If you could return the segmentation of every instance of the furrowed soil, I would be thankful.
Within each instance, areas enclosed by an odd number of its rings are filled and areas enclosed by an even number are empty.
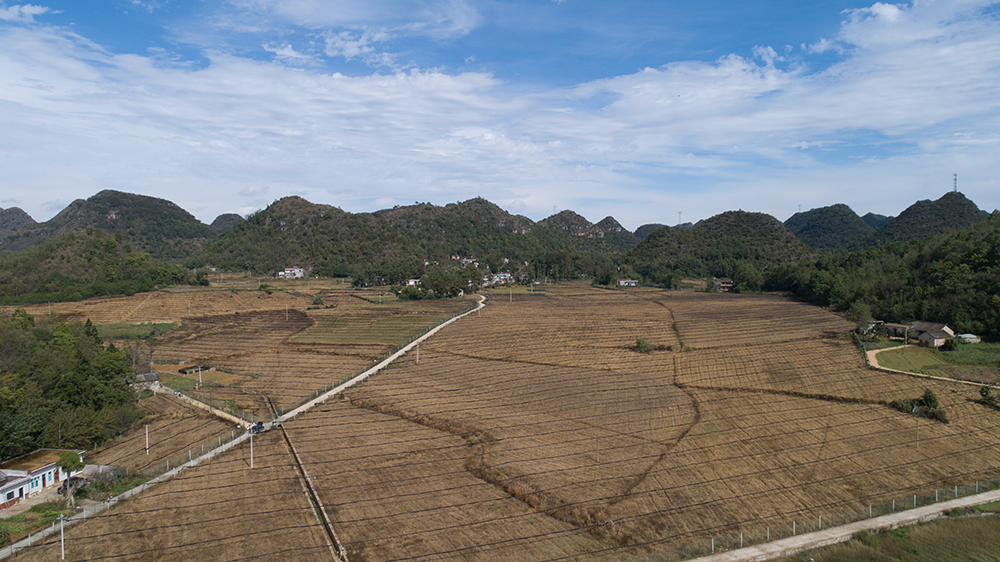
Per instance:
[[[852,325],[837,314],[781,296],[596,289],[584,284],[547,286],[543,293],[493,293],[486,307],[438,332],[396,363],[343,395],[283,425],[350,560],[596,560],[629,558],[676,559],[697,541],[741,532],[757,541],[797,521],[799,533],[869,512],[868,506],[935,492],[980,481],[998,481],[1000,412],[979,402],[978,387],[869,369],[847,334]],[[151,341],[156,362],[212,366],[220,374],[197,392],[207,400],[230,401],[258,416],[302,402],[472,303],[465,301],[372,302],[342,290],[322,294],[324,307],[311,306],[312,299],[275,292],[269,309],[218,310],[200,317],[185,317],[181,327]],[[266,470],[248,470],[248,443],[119,509],[128,511],[103,527],[74,526],[76,546],[94,542],[113,557],[166,559],[331,558],[278,429],[258,437],[255,445]],[[169,397],[149,404],[153,428],[182,455],[192,441],[218,439],[219,427],[193,438],[183,410]],[[929,388],[938,397],[948,423],[897,411],[891,401],[918,398]],[[134,431],[96,456],[141,467],[145,438]],[[248,290],[243,302],[261,307],[266,299]]]
[[[166,482],[65,530],[66,560],[79,561],[104,560],[139,560],[212,562],[249,559],[268,560],[332,560],[333,556],[324,530],[309,502],[280,431],[273,431],[255,438],[254,469],[249,466],[249,446],[233,449],[206,463],[187,470]],[[39,544],[17,554],[13,561],[60,560],[60,537],[57,532]]]
[[[86,455],[86,462],[90,464],[110,465],[142,471],[163,465],[169,460],[176,466],[176,460],[186,455],[191,451],[199,455],[203,444],[210,451],[212,442],[217,443],[220,437],[228,441],[234,428],[232,424],[225,422],[203,410],[191,407],[170,395],[161,394],[142,400],[140,404],[147,414],[142,423],[108,444]],[[148,425],[149,445],[149,454],[146,453],[146,425]]]
[[[321,427],[356,427],[356,441],[337,441],[336,473],[354,477],[331,485],[324,504],[351,545],[368,560],[455,557],[455,542],[492,550],[504,537],[482,533],[477,516],[429,529],[427,515],[443,512],[442,496],[487,484],[533,513],[576,530],[574,557],[598,557],[607,550],[619,556],[670,550],[707,536],[743,532],[756,537],[798,519],[800,531],[823,514],[828,522],[867,510],[868,505],[989,477],[996,480],[998,416],[977,402],[976,388],[870,370],[847,335],[851,324],[833,313],[776,295],[720,295],[639,290],[611,291],[572,286],[550,287],[544,295],[496,295],[481,313],[452,325],[422,345],[419,363],[413,353],[355,389],[321,421],[309,413],[296,422]],[[890,408],[891,400],[920,397],[928,387],[939,397],[950,424],[922,418]],[[421,488],[426,468],[455,475],[453,483]],[[330,462],[317,451],[304,458],[310,472],[324,473]],[[546,530],[532,541],[566,537],[557,530]],[[499,501],[460,499],[461,509]],[[401,428],[415,426],[427,437],[407,437]],[[635,349],[640,337],[653,347],[647,354]],[[324,446],[322,436],[299,438]],[[381,463],[396,463],[397,470],[384,470]],[[490,559],[519,558],[502,552]],[[392,521],[383,531],[371,524]]]

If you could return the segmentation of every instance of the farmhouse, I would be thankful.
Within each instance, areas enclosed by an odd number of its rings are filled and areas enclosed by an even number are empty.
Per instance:
[[[733,280],[718,280],[715,285],[715,290],[718,292],[728,292],[732,291],[734,284]]]
[[[921,346],[937,348],[944,344],[944,341],[955,336],[954,330],[946,324],[921,321],[916,321],[906,324],[887,323],[884,325],[890,337],[897,337],[910,339],[916,337]]]
[[[295,267],[288,267],[283,271],[277,273],[277,277],[286,279],[301,278],[305,277],[304,269]]]
[[[22,499],[30,497],[53,485],[71,476],[78,474],[78,472],[68,474],[61,469],[55,466],[61,453],[68,450],[54,449],[39,449],[32,453],[0,464],[0,509],[4,509],[13,505]],[[71,450],[81,456],[83,451],[77,450]]]
[[[618,286],[623,287],[638,287],[638,281],[631,279],[618,279]]]

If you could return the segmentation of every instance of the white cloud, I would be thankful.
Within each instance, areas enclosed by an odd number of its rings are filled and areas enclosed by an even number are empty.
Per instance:
[[[325,36],[325,53],[330,57],[342,56],[346,59],[361,58],[367,62],[376,63],[373,65],[379,65],[386,61],[382,54],[376,53],[373,45],[384,42],[389,39],[389,34],[383,30],[365,30],[360,32],[353,31],[327,32]]]
[[[813,43],[811,53],[842,49],[839,61],[823,71],[809,71],[785,50],[757,46],[751,59],[729,54],[714,61],[683,61],[566,88],[525,94],[480,71],[456,74],[418,68],[356,78],[207,51],[210,63],[202,68],[175,63],[158,51],[154,57],[112,54],[68,31],[42,27],[0,27],[0,161],[7,189],[18,192],[28,213],[108,188],[132,191],[140,184],[152,194],[203,207],[205,222],[241,203],[241,215],[266,196],[314,192],[318,201],[351,210],[415,199],[447,203],[481,195],[535,218],[549,215],[553,206],[572,209],[596,221],[610,214],[631,229],[645,222],[673,223],[678,210],[690,221],[736,207],[789,216],[798,204],[827,205],[831,192],[860,212],[899,213],[892,201],[937,198],[957,171],[964,191],[984,207],[1000,206],[994,183],[1000,135],[1000,38],[996,17],[977,16],[981,4],[918,3],[913,6],[880,5],[847,13],[839,35]],[[315,30],[325,54],[368,61],[389,55],[380,50],[399,29],[358,27],[339,31]],[[281,40],[262,45],[284,62],[309,60],[312,50]],[[247,9],[317,11],[321,3],[290,0],[287,7],[263,0],[241,3]]]
[[[265,51],[273,53],[277,59],[287,63],[296,64],[316,64],[317,62],[314,56],[296,51],[289,43],[284,43],[280,45],[276,45],[272,43],[265,43],[261,45]]]
[[[28,4],[26,5],[17,5],[5,7],[0,6],[0,20],[24,23],[30,23],[34,21],[34,16],[43,14],[49,12],[50,8]]]

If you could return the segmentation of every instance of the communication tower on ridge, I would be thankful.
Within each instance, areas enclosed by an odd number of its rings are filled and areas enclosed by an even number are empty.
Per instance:
[[[954,176],[954,192],[957,192],[957,173],[955,173]]]

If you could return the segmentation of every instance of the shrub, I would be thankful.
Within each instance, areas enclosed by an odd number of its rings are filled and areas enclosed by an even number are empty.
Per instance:
[[[8,544],[10,541],[10,533],[6,526],[0,526],[0,546]]]
[[[636,340],[635,349],[639,352],[644,353],[648,353],[652,351],[652,346],[645,340],[641,338]]]

